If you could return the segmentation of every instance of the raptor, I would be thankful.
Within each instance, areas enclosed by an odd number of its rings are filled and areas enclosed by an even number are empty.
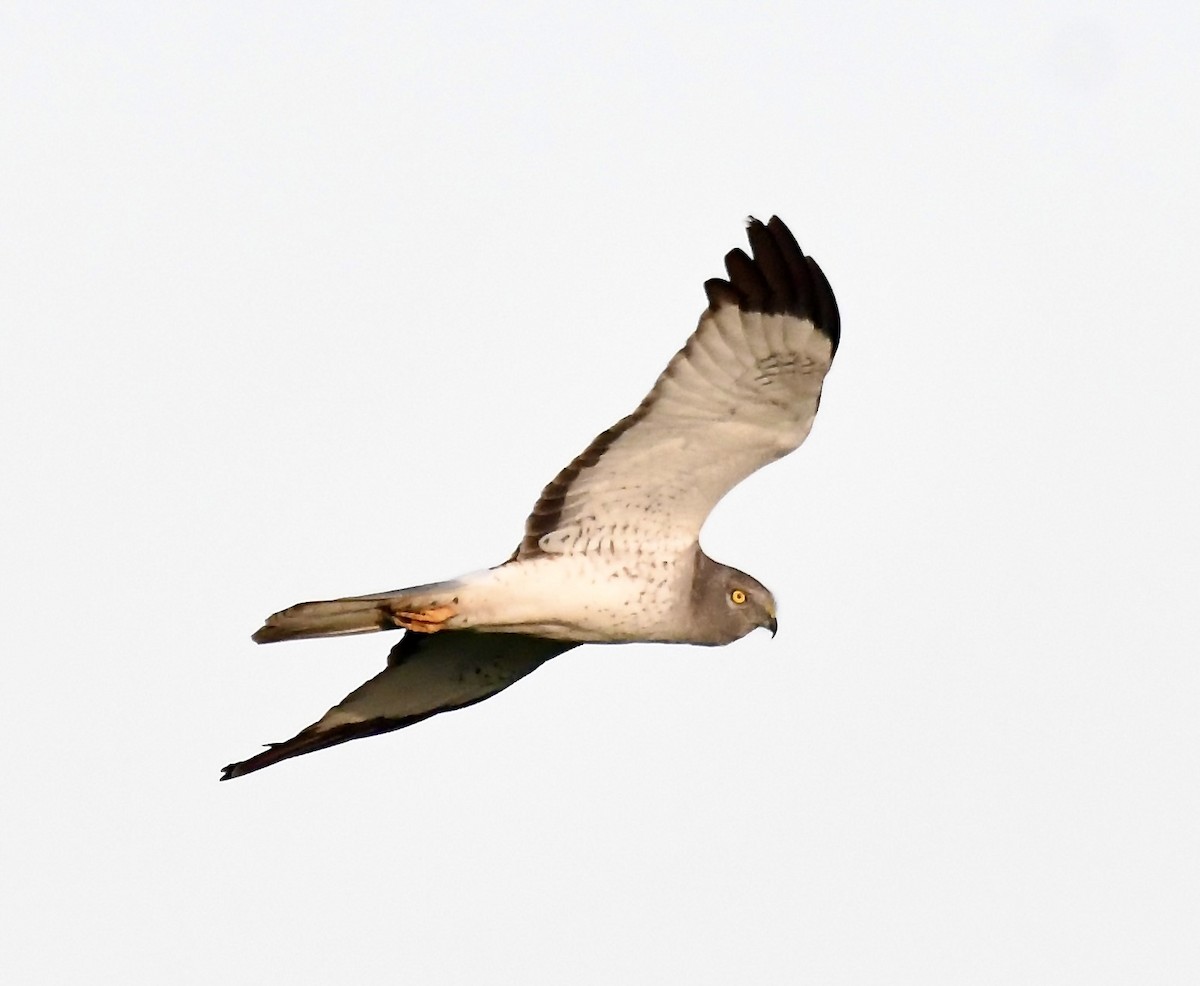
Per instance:
[[[296,604],[269,617],[252,638],[258,643],[402,630],[384,669],[295,736],[223,769],[223,781],[302,754],[399,728],[490,698],[554,657],[584,643],[663,642],[728,645],[756,628],[777,629],[776,602],[770,591],[752,576],[709,558],[698,544],[701,527],[718,500],[749,474],[796,449],[809,434],[840,335],[840,316],[830,284],[814,260],[805,255],[784,223],[775,216],[766,223],[749,219],[750,255],[738,248],[725,255],[726,277],[705,281],[708,304],[695,330],[635,410],[598,436],[542,490],[514,554],[496,567],[444,581],[375,594]]]

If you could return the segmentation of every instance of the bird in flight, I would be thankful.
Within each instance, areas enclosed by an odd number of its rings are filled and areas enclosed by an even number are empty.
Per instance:
[[[405,632],[389,653],[386,667],[296,736],[223,769],[224,781],[299,755],[399,728],[490,698],[554,657],[584,643],[668,642],[724,646],[760,627],[776,633],[776,603],[770,591],[752,576],[708,558],[699,545],[699,530],[724,494],[753,472],[799,447],[811,429],[840,334],[839,312],[830,285],[815,261],[804,254],[784,222],[748,220],[751,256],[736,248],[724,257],[728,277],[704,282],[708,303],[696,329],[634,411],[598,436],[542,490],[515,553],[498,566],[450,580],[369,595],[297,604],[270,616],[252,638],[259,643],[400,629]]]

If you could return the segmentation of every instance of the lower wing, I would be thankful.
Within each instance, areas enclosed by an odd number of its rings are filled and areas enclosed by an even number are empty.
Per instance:
[[[438,714],[471,705],[495,695],[546,662],[578,644],[510,633],[483,633],[471,631],[444,631],[434,634],[406,632],[390,653],[386,669],[356,689],[320,719],[285,742],[271,744],[262,752],[246,760],[225,766],[221,779],[226,781],[294,757],[353,740],[402,728]]]

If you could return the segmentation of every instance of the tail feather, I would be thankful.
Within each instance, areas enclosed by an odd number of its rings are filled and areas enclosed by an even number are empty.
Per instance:
[[[300,603],[269,616],[262,627],[251,638],[259,644],[286,640],[348,635],[394,629],[398,627],[388,608],[377,601],[368,602],[352,599]]]
[[[402,628],[394,614],[399,611],[427,608],[451,596],[462,583],[458,580],[443,582],[363,596],[299,603],[269,616],[262,627],[251,638],[259,644],[287,640],[352,635]]]

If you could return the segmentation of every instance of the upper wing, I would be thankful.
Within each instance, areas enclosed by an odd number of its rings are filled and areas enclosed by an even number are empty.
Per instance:
[[[387,668],[349,694],[320,719],[287,741],[276,743],[251,758],[225,766],[221,780],[238,777],[295,756],[305,754],[356,739],[400,729],[443,712],[455,710],[489,698],[576,644],[517,634],[452,631],[424,634],[407,631],[389,654]]]
[[[679,545],[680,551],[695,542],[708,513],[731,488],[755,470],[797,448],[807,436],[818,407],[823,381],[838,345],[841,323],[832,289],[816,262],[805,256],[785,224],[775,216],[766,225],[751,218],[748,229],[753,258],[736,248],[725,257],[729,280],[713,279],[704,283],[709,305],[692,335],[635,411],[600,435],[545,488],[526,524],[525,535],[513,558],[544,554],[610,551],[654,541]]]

